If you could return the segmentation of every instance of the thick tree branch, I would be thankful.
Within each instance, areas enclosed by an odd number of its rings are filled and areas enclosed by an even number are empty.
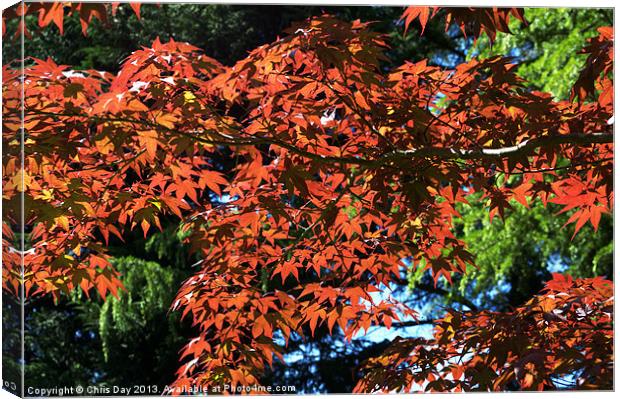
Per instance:
[[[429,284],[419,283],[414,288],[433,294],[445,296],[449,296],[455,301],[463,305],[468,307],[471,311],[478,311],[478,308],[472,301],[455,291],[451,292],[440,287],[433,286]]]
[[[432,319],[424,319],[422,320],[417,320],[402,322],[397,322],[393,323],[391,327],[394,328],[402,328],[433,324],[436,321]]]
[[[470,300],[464,296],[455,291],[449,291],[441,287],[421,282],[415,284],[414,288],[425,292],[431,294],[440,295],[445,297],[450,296],[451,299],[463,305],[468,307],[471,311],[479,311],[478,307]],[[405,286],[409,284],[408,279],[400,278],[395,280],[398,284]]]
[[[442,160],[499,160],[529,156],[538,148],[554,146],[565,144],[582,145],[612,143],[614,138],[613,132],[580,133],[563,135],[545,136],[524,141],[514,146],[499,148],[461,149],[431,146],[408,150],[391,151],[374,159],[370,159],[353,156],[332,156],[318,154],[298,147],[292,143],[271,137],[260,136],[234,137],[214,131],[203,132],[209,134],[214,134],[222,138],[216,140],[199,136],[193,133],[180,131],[163,126],[154,122],[128,118],[116,118],[75,114],[63,114],[47,112],[36,110],[27,110],[26,114],[33,114],[85,118],[102,122],[121,122],[141,124],[165,133],[181,135],[203,143],[235,146],[249,146],[265,144],[278,146],[298,155],[321,162],[330,162],[363,166],[373,168],[389,165],[399,162],[410,160],[428,158],[438,158]]]
[[[495,159],[499,160],[507,158],[516,158],[530,155],[537,149],[543,147],[565,144],[586,145],[593,144],[612,143],[614,137],[613,133],[597,133],[583,134],[585,133],[563,135],[547,136],[524,141],[514,146],[499,148],[485,148],[473,150],[466,150],[438,147],[424,147],[413,150],[405,150],[389,153],[378,159],[384,163],[416,158],[424,158],[433,157],[440,158],[444,160],[453,159],[475,160],[484,159]]]

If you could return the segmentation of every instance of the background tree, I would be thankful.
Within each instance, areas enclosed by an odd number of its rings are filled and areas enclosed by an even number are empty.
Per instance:
[[[558,99],[568,99],[571,89],[585,63],[586,55],[579,53],[588,39],[597,36],[597,27],[613,24],[611,9],[593,9],[559,8],[550,12],[542,8],[527,8],[524,16],[531,22],[525,27],[517,27],[515,22],[511,24],[511,34],[499,33],[492,47],[487,37],[481,37],[477,44],[471,48],[470,53],[482,57],[507,54],[515,59],[519,64],[518,72],[528,83],[532,89],[553,93]]]
[[[593,277],[601,275],[613,280],[613,221],[611,216],[603,216],[602,228],[596,231],[590,227],[573,237],[571,232],[562,228],[571,215],[559,214],[561,207],[552,205],[545,207],[537,201],[528,208],[513,200],[513,210],[507,212],[504,220],[489,221],[488,212],[482,204],[463,205],[458,209],[462,216],[462,224],[457,222],[457,235],[466,242],[476,256],[476,268],[472,268],[456,285],[443,284],[435,288],[428,273],[417,272],[410,275],[411,286],[419,289],[411,291],[416,300],[432,299],[430,303],[452,307],[465,305],[455,299],[472,298],[479,308],[502,310],[518,306],[538,292],[554,271],[562,271],[576,277]],[[521,25],[514,19],[510,25],[511,33],[499,32],[492,45],[487,36],[481,36],[469,50],[470,56],[485,57],[496,55],[510,55],[518,64],[518,74],[524,78],[529,88],[552,93],[559,99],[568,99],[571,89],[588,56],[580,52],[590,38],[596,36],[598,28],[610,23],[611,14],[609,9],[560,9],[525,8],[528,25]],[[429,309],[437,309],[433,304]]]
[[[399,21],[401,9],[397,7],[358,7],[263,5],[245,6],[214,4],[143,4],[140,9],[140,20],[127,4],[119,4],[115,15],[107,18],[105,24],[95,18],[88,27],[88,34],[84,36],[78,13],[66,16],[62,36],[56,26],[40,29],[36,18],[29,15],[25,23],[32,35],[25,43],[25,53],[32,57],[43,58],[49,56],[61,63],[73,66],[77,69],[95,69],[109,71],[117,71],[121,63],[129,54],[142,46],[149,46],[158,37],[164,42],[170,39],[190,43],[202,49],[209,55],[226,65],[231,65],[257,46],[271,42],[293,23],[310,17],[328,13],[348,22],[357,19],[372,21],[374,30],[387,34],[396,44],[390,51],[389,66],[399,65],[403,60],[427,57],[442,65],[451,65],[464,59],[465,53],[460,49],[462,38],[454,32],[446,33],[440,24],[431,24],[427,29],[428,35],[420,36],[419,29],[413,28],[404,36]],[[5,45],[3,49],[5,60],[19,59],[20,46]],[[15,32],[18,21],[9,18],[6,22],[8,32]]]

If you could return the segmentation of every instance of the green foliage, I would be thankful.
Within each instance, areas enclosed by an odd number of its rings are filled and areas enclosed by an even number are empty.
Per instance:
[[[587,39],[596,36],[598,27],[609,25],[613,25],[613,9],[588,9],[560,8],[556,9],[538,8],[527,8],[524,13],[529,24],[527,27],[518,27],[519,23],[514,19],[511,24],[512,34],[499,33],[492,47],[486,36],[482,36],[470,51],[470,55],[479,54],[480,57],[489,57],[495,55],[511,55],[519,62],[518,73],[528,81],[534,89],[552,93],[559,99],[567,99],[587,56],[576,54],[587,44]]]
[[[549,279],[553,271],[562,271],[579,278],[602,276],[613,280],[613,217],[604,214],[598,231],[587,225],[571,240],[573,229],[564,226],[570,214],[557,215],[561,207],[550,204],[546,207],[538,200],[528,208],[516,202],[511,202],[512,210],[508,211],[504,220],[496,216],[491,223],[488,211],[483,202],[470,197],[471,205],[461,205],[459,210],[461,217],[455,222],[456,236],[466,242],[471,253],[475,255],[476,268],[470,267],[465,275],[457,278],[452,286],[444,283],[441,287],[449,293],[441,297],[441,302],[451,302],[463,296],[469,297],[481,308],[505,309],[523,303],[542,288],[542,284]],[[419,287],[427,277],[419,266],[409,276],[411,288]]]
[[[69,295],[63,295],[56,304],[48,297],[32,299],[26,306],[26,372],[29,381],[36,381],[36,386],[43,387],[62,385],[68,386],[97,384],[127,386],[135,384],[166,384],[173,380],[177,365],[178,351],[193,333],[188,323],[181,322],[178,313],[169,313],[169,309],[181,281],[189,275],[191,259],[181,241],[184,235],[173,225],[169,225],[164,231],[153,234],[146,241],[139,236],[126,245],[114,246],[115,257],[111,260],[122,275],[122,281],[126,290],[119,292],[118,299],[110,296],[105,303],[95,297],[87,299],[81,291],[75,290]],[[6,334],[5,346],[14,345],[12,335]],[[9,312],[3,315],[7,326]]]
[[[191,334],[189,327],[180,321],[180,315],[169,310],[180,283],[188,276],[191,259],[182,243],[184,235],[175,225],[169,225],[166,229],[150,236],[146,241],[138,239],[134,243],[136,248],[117,248],[117,256],[111,261],[122,276],[122,282],[126,289],[116,298],[109,298],[100,307],[96,317],[104,359],[102,367],[106,374],[105,381],[109,383],[119,383],[123,382],[151,384],[156,383],[167,384],[176,369],[178,352]]]
[[[179,229],[175,224],[167,227],[164,231],[160,233],[152,234],[147,240],[145,244],[145,250],[149,253],[156,255],[158,261],[167,261],[172,269],[182,269],[187,267],[188,254],[183,242],[192,232]]]
[[[138,333],[150,324],[157,315],[166,311],[173,298],[174,294],[169,288],[175,284],[174,271],[166,269],[154,262],[150,262],[132,257],[121,257],[113,260],[113,264],[123,276],[123,283],[126,289],[119,294],[118,298],[110,298],[102,305],[99,320],[99,332],[101,336],[104,356],[107,362],[109,358],[109,345],[114,336],[127,336],[133,333]]]

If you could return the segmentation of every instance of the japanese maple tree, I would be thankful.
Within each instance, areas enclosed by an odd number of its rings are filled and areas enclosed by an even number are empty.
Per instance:
[[[23,145],[23,167],[18,156],[3,159],[3,194],[11,209],[4,219],[3,288],[17,293],[22,285],[26,295],[59,295],[78,289],[105,297],[123,288],[105,249],[111,236],[123,240],[126,232],[140,228],[145,235],[160,227],[162,217],[177,217],[187,233],[187,243],[201,258],[194,276],[184,282],[172,307],[193,320],[199,334],[184,347],[175,387],[260,384],[261,374],[276,361],[282,361],[290,335],[313,336],[318,328],[339,329],[349,341],[372,326],[390,327],[395,321],[416,318],[416,312],[392,296],[391,287],[413,267],[429,268],[435,280],[450,280],[476,261],[452,230],[457,205],[479,193],[488,206],[490,218],[506,214],[513,199],[527,206],[534,198],[563,205],[576,234],[586,222],[597,228],[602,213],[611,212],[613,201],[613,29],[604,27],[584,50],[590,55],[569,101],[555,101],[550,94],[529,90],[508,58],[474,59],[447,71],[420,59],[386,72],[383,63],[389,43],[362,21],[344,22],[326,15],[293,26],[276,42],[259,47],[229,68],[187,43],[157,41],[129,55],[116,75],[95,70],[75,71],[50,59],[27,59],[24,71],[16,64],[3,65],[3,145],[8,153],[19,154]],[[556,276],[542,293],[511,313],[450,311],[437,325],[434,339],[397,339],[383,356],[368,361],[357,391],[546,389],[575,373],[580,388],[610,388],[613,363],[612,283],[601,278],[582,280]],[[440,9],[436,7],[410,7],[402,15],[407,28],[415,19],[424,27],[430,18],[445,18],[447,27],[456,22],[465,35],[494,37],[497,31],[507,32],[511,17],[524,21],[521,9]],[[93,17],[103,21],[116,5],[38,3],[22,5],[10,18],[37,12],[41,28],[53,23],[62,31],[65,12],[79,13],[84,33]],[[23,219],[29,246],[23,254],[10,250],[20,224],[20,197],[24,195]]]

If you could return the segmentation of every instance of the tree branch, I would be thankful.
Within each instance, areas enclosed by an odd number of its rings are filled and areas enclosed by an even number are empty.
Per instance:
[[[473,150],[467,150],[439,147],[424,147],[413,150],[402,150],[386,154],[377,160],[383,163],[406,159],[434,157],[440,158],[444,160],[453,159],[478,160],[481,159],[501,159],[519,157],[531,155],[535,150],[542,147],[566,144],[586,145],[593,144],[612,143],[614,138],[613,133],[603,133],[598,132],[586,134],[584,133],[550,136],[546,136],[524,141],[514,146],[499,148],[485,148]]]
[[[475,312],[479,310],[477,306],[470,300],[464,296],[455,291],[449,291],[444,288],[421,282],[419,282],[413,286],[413,290],[417,289],[426,293],[438,295],[446,297],[449,296],[455,301],[463,305],[468,307],[470,310]],[[408,279],[400,278],[395,280],[398,284],[406,286],[409,284]]]
[[[414,289],[419,289],[426,292],[433,294],[441,295],[446,297],[449,296],[455,301],[467,307],[474,312],[478,311],[478,307],[470,300],[464,296],[455,291],[449,291],[440,287],[433,286],[428,284],[421,283],[414,285]]]
[[[153,129],[168,133],[181,135],[203,143],[235,146],[248,146],[264,144],[269,144],[284,148],[298,155],[321,162],[331,162],[345,164],[350,164],[374,168],[393,164],[398,161],[404,161],[423,158],[439,158],[443,160],[499,160],[531,155],[537,148],[566,144],[583,145],[613,143],[614,134],[609,132],[581,133],[549,136],[545,136],[524,141],[514,146],[500,148],[460,149],[430,146],[409,150],[401,150],[389,152],[374,159],[370,159],[353,156],[334,156],[318,154],[298,147],[294,144],[271,137],[257,136],[243,138],[231,137],[215,131],[206,133],[213,133],[225,140],[217,140],[209,139],[175,129],[171,129],[154,122],[128,118],[115,118],[76,114],[67,114],[47,112],[36,110],[27,110],[27,114],[33,114],[85,118],[97,121],[111,122],[116,121],[146,125]]]
[[[415,320],[411,321],[401,322],[392,323],[391,327],[396,328],[402,328],[418,326],[432,324],[436,321],[433,319],[424,319],[422,320]]]

